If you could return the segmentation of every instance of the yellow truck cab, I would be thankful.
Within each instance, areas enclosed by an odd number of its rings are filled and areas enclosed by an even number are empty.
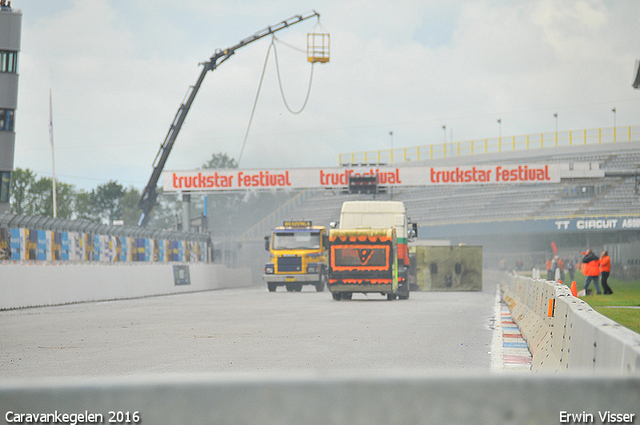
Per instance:
[[[270,252],[270,261],[265,264],[263,278],[267,285],[270,292],[275,292],[278,286],[285,286],[288,291],[300,291],[305,284],[314,285],[318,292],[324,291],[328,277],[328,241],[326,228],[322,226],[313,226],[311,221],[292,221],[284,221],[283,226],[275,227],[271,235],[265,237],[265,249]]]

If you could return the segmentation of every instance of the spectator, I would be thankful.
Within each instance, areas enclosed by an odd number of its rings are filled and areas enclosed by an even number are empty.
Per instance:
[[[558,256],[555,257],[555,261],[557,264],[557,268],[559,271],[559,280],[564,282],[565,278],[564,274],[565,264],[563,260]],[[558,274],[556,271],[556,275]]]
[[[603,290],[605,295],[613,294],[613,292],[609,286],[607,282],[610,274],[610,258],[607,251],[603,251],[600,260],[600,268],[602,283]]]
[[[588,249],[583,258],[582,262],[584,266],[584,273],[586,277],[584,288],[585,292],[592,280],[596,289],[597,294],[600,295],[601,293],[599,285],[598,280],[600,273],[600,262],[599,258],[595,255],[591,249]]]
[[[567,269],[569,273],[570,277],[570,280],[573,281],[575,280],[575,267],[576,261],[574,257],[572,257],[567,260]]]
[[[554,280],[552,269],[553,264],[551,259],[548,259],[546,262],[547,276],[547,280],[551,280],[550,281]]]

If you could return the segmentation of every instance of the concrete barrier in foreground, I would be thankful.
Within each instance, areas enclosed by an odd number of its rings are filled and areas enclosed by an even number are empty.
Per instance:
[[[0,264],[0,310],[51,305],[56,305],[79,302],[112,300],[218,289],[251,285],[251,269],[230,269],[223,265],[202,263],[137,263],[119,265],[95,263],[77,264],[60,263],[56,265]]]
[[[621,373],[640,374],[640,335],[597,312],[585,302],[571,295],[569,287],[560,283],[539,279],[517,276],[510,276],[503,272],[498,278],[500,282],[503,300],[510,308],[512,317],[520,329],[533,356],[532,371],[555,371],[568,370],[610,373]]]
[[[27,423],[25,414],[56,414],[62,423],[74,423],[70,416],[65,421],[61,415],[74,415],[76,423],[109,423],[112,418],[120,423],[137,423],[159,425],[192,424],[316,425],[471,424],[481,425],[514,424],[598,423],[637,423],[640,413],[640,377],[557,376],[493,374],[435,375],[431,373],[392,374],[376,373],[350,376],[301,374],[281,377],[259,375],[203,376],[164,376],[129,378],[51,379],[23,381],[3,380],[0,384],[0,423]],[[85,415],[82,422],[78,415]]]

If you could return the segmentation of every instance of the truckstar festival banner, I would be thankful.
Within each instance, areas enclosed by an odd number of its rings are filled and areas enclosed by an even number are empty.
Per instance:
[[[182,171],[163,171],[163,191],[168,192],[199,192],[236,190],[322,188],[331,188],[348,187],[350,176],[377,176],[377,185],[387,187],[469,184],[556,183],[560,182],[561,177],[599,177],[602,173],[587,172],[592,169],[591,164],[511,164],[472,166],[442,167],[403,166],[399,167],[369,167],[262,169],[213,169]]]

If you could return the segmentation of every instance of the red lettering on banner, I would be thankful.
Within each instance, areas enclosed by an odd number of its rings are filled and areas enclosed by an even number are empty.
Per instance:
[[[174,189],[203,189],[225,187],[231,187],[232,185],[233,176],[219,175],[217,172],[212,175],[204,175],[199,171],[196,175],[188,176],[179,176],[175,173],[172,173],[172,184]]]
[[[361,174],[357,173],[354,174],[354,170],[350,169],[343,172],[335,173],[325,173],[324,170],[320,170],[320,184],[323,186],[348,186],[349,175],[353,174],[357,176]]]
[[[453,170],[436,171],[435,167],[430,169],[430,179],[431,183],[460,183],[483,182],[490,182],[491,170],[479,170],[474,166],[470,169],[462,169],[458,166]]]
[[[402,180],[400,178],[399,168],[396,168],[395,171],[386,172],[382,172],[378,169],[370,169],[366,172],[360,173],[353,169],[346,170],[342,172],[333,173],[329,172],[328,173],[323,170],[319,170],[319,178],[321,186],[348,186],[349,182],[349,176],[377,176],[377,183],[382,185],[389,184],[402,184]]]
[[[376,176],[378,185],[383,186],[397,186],[401,185],[418,186],[434,184],[443,185],[461,184],[516,183],[542,183],[559,180],[561,164],[541,164],[524,165],[502,164],[500,165],[466,165],[447,167],[428,167],[394,168],[383,166],[376,168],[363,167],[298,170],[275,169],[271,170],[203,170],[167,172],[162,177],[165,191],[189,191],[263,189],[314,187],[347,187],[351,176]]]
[[[429,175],[431,183],[441,184],[444,183],[478,183],[491,182],[492,171],[495,171],[495,182],[541,182],[550,181],[551,177],[549,173],[549,165],[545,165],[538,168],[520,165],[512,167],[496,166],[494,170],[490,169],[479,169],[474,166],[470,168],[458,167],[451,169],[438,170],[437,168],[431,168]]]
[[[245,187],[247,188],[256,187],[260,188],[275,187],[273,188],[291,186],[289,171],[286,171],[281,174],[271,174],[267,171],[261,171],[255,174],[248,174],[241,171],[237,173],[238,183],[238,187]]]
[[[505,168],[501,166],[496,166],[496,181],[511,182],[518,182],[531,181],[535,182],[550,181],[551,179],[549,172],[549,166],[547,165],[541,168],[530,168],[527,166],[521,166],[521,165],[516,168]]]

